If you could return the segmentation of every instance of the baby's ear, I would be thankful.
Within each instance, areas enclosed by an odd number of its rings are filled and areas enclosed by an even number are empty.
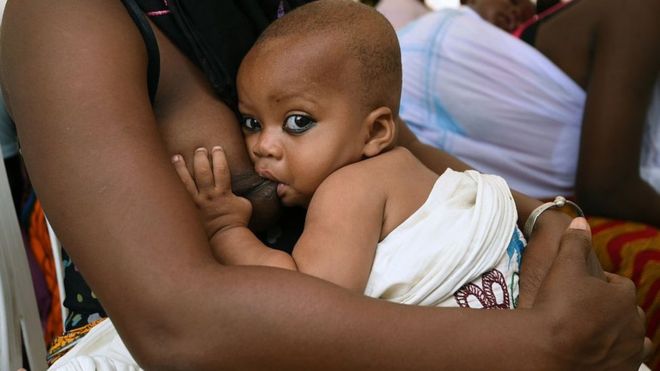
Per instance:
[[[368,131],[367,136],[363,150],[363,155],[367,157],[372,157],[377,155],[393,146],[396,136],[396,125],[394,116],[390,108],[383,106],[372,110],[365,119],[366,127]]]

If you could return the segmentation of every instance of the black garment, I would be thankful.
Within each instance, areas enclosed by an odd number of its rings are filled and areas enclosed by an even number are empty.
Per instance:
[[[15,209],[17,215],[20,215],[21,210],[21,206],[26,195],[27,194],[28,182],[23,170],[22,159],[19,154],[4,159],[4,164]]]
[[[537,0],[536,5],[536,14],[539,14],[552,7],[556,5],[561,0]]]
[[[279,1],[275,0],[219,0],[213,1],[191,0],[124,0],[125,4],[135,2],[181,51],[193,61],[207,76],[218,96],[231,108],[236,109],[237,103],[235,80],[240,62],[259,35],[272,21],[285,12],[308,1],[298,0]]]
[[[150,18],[169,39],[205,73],[219,98],[236,112],[237,104],[235,81],[239,65],[244,56],[267,25],[285,12],[309,1],[300,0],[122,0],[144,39],[148,57],[147,83],[152,104],[157,91],[160,69],[160,57],[157,42],[146,16]],[[66,298],[64,304],[70,311],[65,324],[67,330],[80,327],[100,317],[107,316],[101,305],[71,261],[64,252]],[[288,230],[295,229],[294,233],[273,231],[263,236],[265,243],[277,248],[274,244],[284,245],[281,249],[290,251],[295,241],[295,236],[299,235],[303,224],[304,210],[287,210],[283,229]]]

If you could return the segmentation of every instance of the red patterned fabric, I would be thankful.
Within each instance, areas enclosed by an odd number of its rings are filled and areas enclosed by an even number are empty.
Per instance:
[[[606,271],[614,273],[630,278],[635,284],[637,288],[637,303],[645,310],[647,317],[647,336],[651,338],[656,347],[653,357],[647,364],[655,371],[660,371],[660,231],[656,228],[644,224],[591,217],[588,220],[592,230],[594,248],[601,263]]]

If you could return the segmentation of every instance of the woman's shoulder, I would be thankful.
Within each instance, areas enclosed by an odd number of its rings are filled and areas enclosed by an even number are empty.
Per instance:
[[[143,68],[146,60],[143,53],[133,51],[139,48],[144,49],[139,32],[131,20],[121,2],[95,2],[76,0],[64,0],[56,3],[32,0],[9,0],[5,8],[0,47],[2,59],[2,79],[9,107],[12,111],[12,96],[15,79],[32,76],[41,88],[61,90],[72,88],[78,83],[88,82],[88,77],[96,76],[91,80],[101,89],[104,80],[100,74],[110,75],[125,70],[129,64]],[[50,86],[49,83],[57,81],[57,76],[70,78],[70,83]],[[21,89],[17,85],[15,90]]]

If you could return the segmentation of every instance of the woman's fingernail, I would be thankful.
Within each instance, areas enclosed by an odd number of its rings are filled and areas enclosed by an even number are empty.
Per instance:
[[[181,160],[181,156],[177,154],[177,155],[172,156],[171,160],[173,163],[177,162]]]
[[[584,230],[585,231],[589,230],[589,226],[585,218],[581,217],[577,217],[572,220],[569,226],[570,229]]]
[[[197,148],[195,151],[198,152],[207,152],[206,148],[202,147]]]
[[[212,149],[212,151],[223,151],[223,148],[220,146],[214,146]]]

